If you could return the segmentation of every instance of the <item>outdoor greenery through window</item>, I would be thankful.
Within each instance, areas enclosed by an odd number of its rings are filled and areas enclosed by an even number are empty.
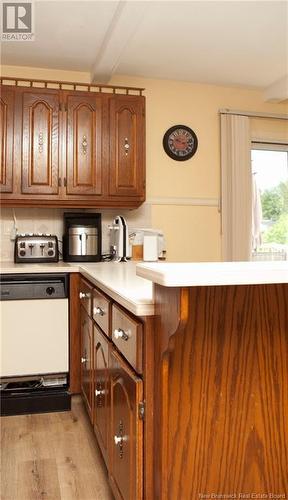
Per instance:
[[[255,144],[252,145],[251,157],[252,163],[253,200],[252,221],[252,260],[284,260],[288,259],[288,146]]]

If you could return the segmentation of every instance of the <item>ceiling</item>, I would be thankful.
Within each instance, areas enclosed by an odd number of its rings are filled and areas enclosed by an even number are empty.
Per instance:
[[[112,74],[121,74],[207,83],[252,87],[264,89],[282,80],[288,72],[288,3],[284,1],[232,1],[119,1],[49,1],[35,0],[35,30],[36,40],[32,42],[2,42],[1,64],[85,71],[91,72],[91,81],[108,82]]]

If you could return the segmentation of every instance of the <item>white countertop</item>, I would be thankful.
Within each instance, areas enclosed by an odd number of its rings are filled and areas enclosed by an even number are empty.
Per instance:
[[[267,261],[263,262],[225,262],[181,263],[142,263],[137,265],[136,270],[137,275],[158,284],[170,287],[193,286],[237,285],[252,284],[288,283],[288,261]]]
[[[104,263],[82,264],[79,266],[81,274],[92,282],[124,307],[137,316],[141,316],[154,315],[153,286],[151,282],[140,277],[136,276],[136,262],[102,262]]]
[[[154,315],[153,285],[150,280],[146,280],[140,277],[136,276],[136,262],[117,263],[113,262],[89,263],[67,263],[63,262],[55,263],[20,264],[12,262],[0,262],[0,271],[2,274],[23,273],[36,273],[79,272],[103,291],[124,307],[137,316]]]

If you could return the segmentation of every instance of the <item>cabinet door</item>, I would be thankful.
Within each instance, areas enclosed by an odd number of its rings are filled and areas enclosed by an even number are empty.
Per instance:
[[[109,405],[110,398],[109,391],[109,375],[108,360],[109,342],[101,332],[97,326],[94,326],[94,337],[93,341],[94,349],[93,357],[94,391],[94,430],[106,464],[108,463],[108,443],[109,421],[109,414],[110,416]]]
[[[134,96],[116,96],[110,99],[110,164],[109,187],[109,194],[124,197],[135,196],[145,198],[145,184],[144,165],[145,143],[144,118],[144,97]]]
[[[81,307],[81,390],[84,401],[86,405],[89,416],[92,422],[93,410],[93,395],[92,390],[93,380],[92,376],[93,360],[92,358],[93,354],[92,340],[93,332],[93,327],[92,322],[84,308]]]
[[[0,101],[1,109],[0,138],[0,156],[1,160],[0,181],[0,192],[12,193],[13,189],[12,181],[13,179],[13,155],[14,133],[14,104],[15,92],[11,89],[6,89],[4,85],[1,89]]]
[[[102,191],[102,102],[101,96],[96,96],[92,94],[88,94],[78,93],[68,94],[67,99],[67,140],[66,144],[67,164],[67,195],[101,195]]]
[[[143,422],[139,419],[138,412],[139,404],[142,398],[143,383],[126,364],[115,350],[111,350],[109,366],[110,374],[111,406],[110,413],[111,411],[110,456],[109,463],[110,481],[112,489],[116,499],[134,500],[138,500],[142,499],[143,490],[142,483],[143,451],[143,446],[142,442],[143,434]]]
[[[59,172],[59,112],[60,100],[58,92],[48,91],[34,92],[29,92],[25,90],[22,95],[22,116],[23,116],[22,129],[22,194],[37,194],[41,195],[58,194]]]

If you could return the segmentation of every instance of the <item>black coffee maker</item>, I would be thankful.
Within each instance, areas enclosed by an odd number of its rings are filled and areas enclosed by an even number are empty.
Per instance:
[[[73,262],[96,262],[101,260],[101,214],[97,213],[64,213],[64,230],[65,232],[63,236],[63,260]]]

